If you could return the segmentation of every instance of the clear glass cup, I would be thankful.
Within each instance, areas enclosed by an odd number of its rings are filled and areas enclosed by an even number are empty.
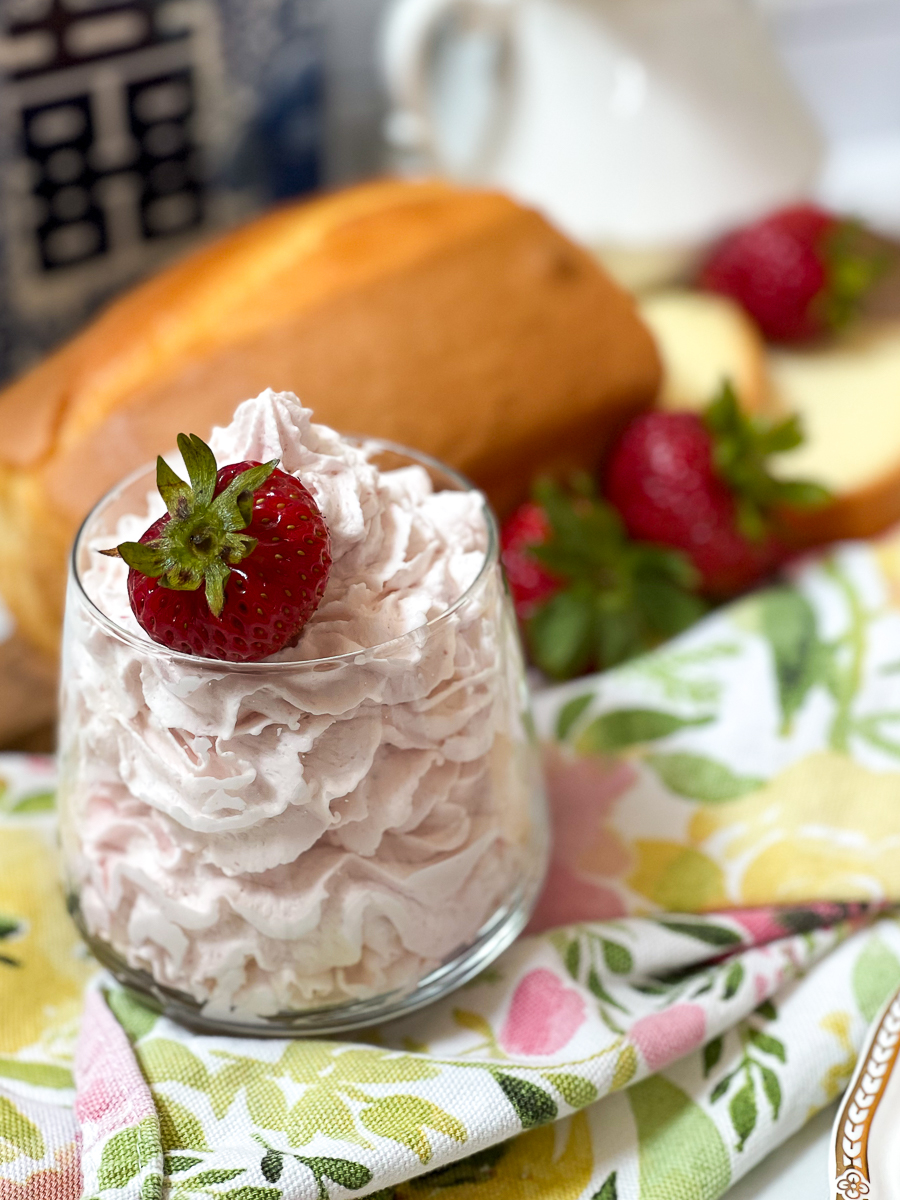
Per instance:
[[[95,550],[115,543],[119,518],[144,511],[156,477],[150,466],[129,477],[93,508],[75,542],[68,585],[62,671],[60,750],[61,837],[70,909],[92,952],[120,981],[172,1017],[204,1031],[275,1036],[334,1033],[398,1016],[444,995],[483,969],[524,928],[544,875],[547,852],[546,813],[517,627],[499,563],[496,521],[487,506],[488,548],[479,575],[453,605],[430,622],[388,643],[349,654],[298,662],[227,663],[177,653],[121,627],[103,612],[84,577]],[[398,447],[365,441],[381,470],[418,464],[428,471],[435,489],[467,490],[472,485],[441,464]]]

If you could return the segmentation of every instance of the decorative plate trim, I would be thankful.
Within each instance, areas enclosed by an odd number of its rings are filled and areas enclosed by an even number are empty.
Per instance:
[[[878,1200],[871,1193],[868,1159],[868,1142],[872,1122],[900,1053],[900,989],[885,1006],[874,1024],[858,1060],[856,1072],[848,1087],[834,1126],[832,1140],[832,1200]]]

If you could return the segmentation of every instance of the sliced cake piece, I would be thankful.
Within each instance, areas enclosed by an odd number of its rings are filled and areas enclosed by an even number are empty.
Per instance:
[[[752,412],[765,411],[770,401],[764,345],[755,327],[736,303],[722,296],[684,290],[668,289],[643,296],[639,302],[640,314],[653,333],[664,364],[664,377],[659,402],[662,408],[699,410],[708,403],[726,378],[731,380],[745,409]]]
[[[780,405],[801,415],[807,437],[804,445],[779,459],[785,476],[813,478],[834,492],[834,500],[821,508],[798,515],[790,521],[799,541],[812,543],[840,538],[873,536],[900,519],[900,320],[881,320],[858,325],[836,344],[816,349],[771,351],[769,361],[773,390]]]

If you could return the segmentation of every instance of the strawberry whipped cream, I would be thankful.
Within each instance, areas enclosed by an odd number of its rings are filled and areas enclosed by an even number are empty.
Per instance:
[[[292,394],[267,392],[239,406],[229,427],[214,430],[210,443],[219,463],[276,458],[312,492],[330,529],[333,563],[325,597],[295,645],[258,664],[226,664],[170,654],[143,634],[128,606],[125,563],[91,552],[81,586],[106,621],[72,588],[67,612],[62,739],[65,847],[70,881],[87,931],[132,968],[190,999],[205,1015],[254,1020],[413,989],[425,975],[475,942],[480,929],[539,873],[537,771],[521,719],[525,706],[518,642],[496,561],[487,561],[489,533],[482,497],[475,491],[435,491],[423,466],[380,471],[369,451],[316,423]],[[136,539],[163,508],[155,495],[144,511],[119,519],[114,541]],[[88,545],[109,545],[108,531]]]

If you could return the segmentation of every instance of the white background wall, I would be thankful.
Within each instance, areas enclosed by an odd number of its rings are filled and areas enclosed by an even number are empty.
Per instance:
[[[764,10],[792,77],[826,133],[831,151],[820,189],[822,197],[841,208],[855,211],[889,230],[900,233],[900,0],[750,0]],[[373,174],[387,162],[380,130],[386,108],[375,59],[377,27],[388,0],[326,0],[330,77],[328,178],[335,183]]]

